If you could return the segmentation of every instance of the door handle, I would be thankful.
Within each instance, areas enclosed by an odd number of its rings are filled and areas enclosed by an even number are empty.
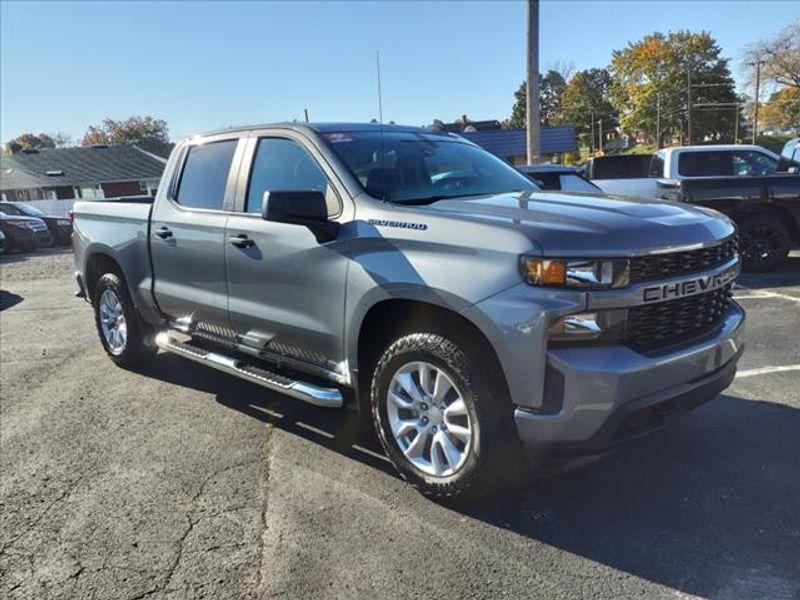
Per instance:
[[[234,246],[241,248],[245,248],[255,245],[254,241],[245,234],[237,234],[239,235],[232,236],[228,238],[228,242]]]
[[[169,238],[173,235],[172,231],[166,226],[163,226],[154,231],[155,235],[163,239]]]

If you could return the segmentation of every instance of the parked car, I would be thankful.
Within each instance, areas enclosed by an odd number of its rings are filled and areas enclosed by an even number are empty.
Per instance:
[[[659,192],[658,183],[660,179],[676,181],[689,177],[721,177],[769,175],[778,171],[784,166],[779,155],[759,146],[751,145],[707,145],[675,147],[661,150],[653,155],[615,156],[595,157],[588,159],[586,167],[587,176],[606,193],[647,198],[657,198]]]
[[[52,245],[53,239],[46,224],[39,218],[20,216],[13,216],[0,212],[0,229],[4,233],[7,242],[6,250],[30,251],[38,248]]]
[[[14,202],[0,202],[0,212],[10,216],[22,216],[35,217],[43,221],[47,226],[53,239],[53,244],[60,246],[70,245],[71,241],[72,225],[71,221],[67,218],[47,215],[37,208],[29,204]]]
[[[112,361],[125,366],[152,355],[155,347],[300,400],[331,409],[351,408],[370,414],[386,454],[402,476],[431,497],[456,500],[486,493],[513,476],[525,451],[534,458],[602,452],[663,427],[730,385],[744,346],[744,313],[729,293],[739,269],[735,224],[721,214],[684,204],[543,192],[511,166],[474,144],[455,135],[420,128],[370,124],[281,124],[223,131],[189,138],[175,146],[153,204],[77,202],[73,210],[77,292],[92,302],[100,342]]]
[[[778,267],[786,260],[792,244],[800,242],[800,174],[775,174],[761,177],[735,177],[691,178],[672,183],[660,181],[661,196],[665,199],[691,203],[717,210],[733,219],[739,227],[740,251],[743,261],[743,269],[747,271],[769,271]]]
[[[560,191],[594,193],[603,193],[602,190],[584,176],[584,170],[580,168],[560,165],[529,165],[516,168],[534,182],[540,189],[547,191]]]
[[[782,158],[790,163],[789,168],[796,172],[800,172],[800,138],[795,138],[786,142],[782,150],[781,155]]]

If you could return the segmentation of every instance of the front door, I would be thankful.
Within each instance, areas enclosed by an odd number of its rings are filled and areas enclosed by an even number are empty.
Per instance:
[[[346,268],[345,241],[337,239],[320,244],[308,228],[298,225],[270,222],[261,218],[261,204],[264,191],[322,191],[328,200],[329,214],[333,217],[341,213],[340,200],[313,149],[304,145],[301,140],[284,137],[264,137],[251,140],[250,160],[244,159],[243,164],[251,163],[250,171],[240,174],[240,210],[228,219],[227,236],[230,241],[247,235],[249,246],[226,244],[230,320],[232,326],[246,343],[275,357],[293,359],[295,366],[332,371],[342,377],[348,374],[344,363],[343,330]]]
[[[232,207],[236,181],[234,169],[238,139],[210,140],[188,146],[184,152],[178,180],[174,190],[169,190],[155,204],[151,227],[151,247],[154,275],[154,294],[159,307],[171,320],[184,324],[201,323],[222,327],[229,326],[225,255],[225,234],[229,211]]]

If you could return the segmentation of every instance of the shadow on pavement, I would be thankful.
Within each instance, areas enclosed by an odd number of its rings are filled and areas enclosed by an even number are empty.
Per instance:
[[[15,293],[4,290],[0,290],[0,311],[2,311],[12,307],[18,304],[24,300],[23,297]]]
[[[628,445],[586,467],[529,482],[520,492],[456,512],[495,526],[682,592],[703,597],[729,597],[796,598],[800,575],[800,410],[781,404],[748,400],[723,395],[692,413],[667,430]],[[372,424],[353,412],[332,411],[305,405],[172,356],[159,355],[141,374],[215,394],[220,404],[331,449],[381,471],[392,473],[370,428]]]

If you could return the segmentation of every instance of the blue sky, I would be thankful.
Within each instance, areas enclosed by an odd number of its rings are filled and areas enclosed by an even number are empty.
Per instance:
[[[476,119],[507,117],[525,70],[525,4],[521,2],[455,2],[184,3],[42,3],[2,2],[2,140],[27,132],[65,132],[79,138],[89,125],[106,117],[123,118],[137,113],[166,119],[173,138],[224,126],[301,118],[307,106],[312,120],[368,120],[376,116],[375,51],[381,52],[385,119],[408,124],[428,124],[434,117],[450,121],[465,113]],[[738,60],[745,45],[769,35],[800,16],[800,2],[543,2],[541,10],[541,67],[570,62],[580,69],[607,65],[612,51],[655,30],[707,29],[716,37],[738,76]]]

